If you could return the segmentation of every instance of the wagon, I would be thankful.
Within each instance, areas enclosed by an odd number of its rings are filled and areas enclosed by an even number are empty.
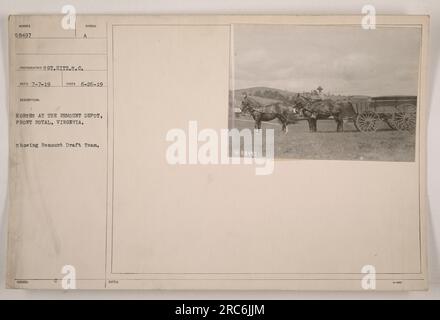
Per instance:
[[[412,131],[416,129],[417,109],[417,96],[380,96],[367,99],[353,99],[352,102],[354,109],[356,115],[353,120],[357,129],[362,132],[372,132],[377,130],[378,121],[384,121],[392,130],[408,131]]]

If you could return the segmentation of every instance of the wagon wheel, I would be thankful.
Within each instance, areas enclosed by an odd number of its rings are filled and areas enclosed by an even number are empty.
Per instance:
[[[397,129],[403,131],[410,131],[415,130],[416,126],[417,113],[416,106],[415,106],[411,104],[403,104],[398,106],[397,105],[398,112],[396,112],[393,116],[393,121]]]
[[[379,115],[376,113],[371,111],[367,111],[362,113],[358,114],[355,120],[355,125],[358,130],[362,132],[373,132],[377,130],[376,123],[379,119]]]

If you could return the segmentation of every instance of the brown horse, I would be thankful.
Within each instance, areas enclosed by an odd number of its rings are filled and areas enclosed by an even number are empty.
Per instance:
[[[298,109],[300,114],[307,119],[309,124],[309,128],[311,132],[317,132],[317,120],[322,119],[326,119],[333,118],[337,125],[337,132],[343,132],[343,122],[344,118],[353,117],[355,113],[352,103],[349,101],[335,101],[330,99],[316,100],[312,100],[298,95],[295,101],[295,105]]]
[[[270,121],[276,119],[278,119],[282,125],[282,130],[286,135],[288,131],[287,125],[296,122],[297,109],[293,107],[284,105],[280,102],[277,102],[264,106],[255,99],[250,97],[245,94],[242,101],[241,106],[241,111],[245,113],[249,112],[255,121],[255,129],[261,129],[261,121]]]

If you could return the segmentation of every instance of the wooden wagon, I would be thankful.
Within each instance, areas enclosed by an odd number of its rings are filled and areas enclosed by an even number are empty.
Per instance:
[[[356,127],[359,131],[366,132],[372,132],[377,130],[377,125],[378,121],[384,121],[392,130],[411,131],[416,129],[417,109],[417,96],[381,96],[367,99],[353,99],[352,102],[356,116],[353,120]]]

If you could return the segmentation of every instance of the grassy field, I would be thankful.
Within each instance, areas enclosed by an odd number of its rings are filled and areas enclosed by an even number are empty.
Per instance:
[[[300,121],[294,124],[288,126],[289,131],[287,135],[282,132],[280,124],[276,120],[269,122],[263,123],[262,129],[270,128],[274,129],[275,139],[275,158],[306,159],[354,160],[385,161],[414,161],[415,153],[415,133],[390,130],[387,125],[381,123],[377,131],[370,133],[363,133],[356,130],[352,122],[348,121],[344,122],[344,132],[336,132],[336,123],[332,120],[318,120],[318,132],[314,133],[309,132],[307,121]],[[233,127],[240,129],[248,128],[252,129],[254,126],[254,121],[250,118],[241,118],[233,120]]]

